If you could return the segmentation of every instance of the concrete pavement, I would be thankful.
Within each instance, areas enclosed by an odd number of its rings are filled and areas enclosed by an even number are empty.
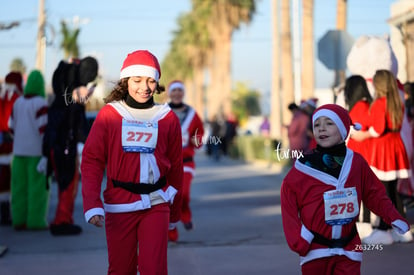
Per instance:
[[[262,275],[273,274],[300,274],[299,260],[297,255],[289,250],[284,238],[280,213],[280,202],[279,191],[282,178],[286,172],[276,166],[269,168],[264,164],[248,164],[227,159],[215,163],[200,152],[197,156],[197,174],[192,187],[192,205],[195,227],[193,231],[186,232],[183,227],[179,226],[180,237],[178,243],[169,245],[168,253],[169,259],[169,275],[199,275],[258,274]],[[0,227],[0,244],[6,244],[9,248],[8,253],[0,259],[0,275],[53,274],[65,275],[74,274],[106,274],[107,266],[107,255],[104,230],[84,223],[81,199],[79,193],[76,201],[75,220],[84,230],[80,236],[54,237],[47,231],[25,231],[17,232],[8,227]],[[381,251],[365,251],[362,267],[362,274],[407,274],[412,273],[414,267],[411,263],[414,256],[414,244],[394,244],[386,247]],[[52,184],[49,219],[52,219],[56,205],[56,184]],[[409,218],[414,225],[414,213],[410,209]]]

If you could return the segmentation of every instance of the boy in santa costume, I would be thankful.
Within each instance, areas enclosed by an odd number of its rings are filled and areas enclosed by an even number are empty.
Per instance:
[[[47,112],[48,108],[45,96],[45,86],[44,79],[40,71],[34,69],[28,76],[27,84],[24,89],[24,96],[19,97],[14,104],[9,123],[14,135],[13,150],[13,157],[11,175],[11,194],[12,224],[15,229],[48,229],[47,215],[49,196],[49,188],[45,174],[38,171],[38,166],[41,162],[42,150],[42,141],[47,122]]]
[[[174,80],[168,86],[168,94],[170,98],[169,106],[172,109],[179,119],[181,127],[182,135],[183,158],[184,174],[184,179],[182,189],[182,202],[181,220],[186,230],[193,230],[192,214],[190,206],[190,201],[191,183],[195,173],[195,165],[194,158],[195,149],[202,147],[202,139],[204,132],[203,124],[200,118],[194,109],[190,106],[184,103],[183,100],[185,93],[185,87],[182,81]],[[174,242],[178,240],[178,232],[177,228],[169,229],[169,240]]]
[[[345,109],[335,104],[326,104],[315,110],[312,119],[313,131],[317,146],[314,151],[297,160],[283,181],[281,189],[281,201],[283,226],[287,242],[290,248],[299,254],[303,274],[360,274],[363,247],[356,228],[356,222],[358,218],[361,201],[365,203],[368,208],[378,215],[402,234],[409,230],[409,224],[397,211],[388,197],[384,187],[361,155],[347,148],[345,142],[350,130],[352,123],[348,113]],[[376,248],[380,250],[382,246],[378,244]]]
[[[14,103],[23,91],[22,86],[23,80],[22,75],[18,72],[11,72],[5,77],[5,82],[0,89],[0,225],[11,225],[10,200],[10,190],[11,170],[10,165],[12,158],[12,150],[13,146],[12,137],[8,124]]]
[[[137,274],[137,269],[141,275],[159,274],[163,275],[168,273],[167,266],[168,228],[180,220],[181,204],[181,196],[180,192],[183,180],[182,140],[180,123],[177,117],[167,104],[159,105],[154,103],[153,93],[162,91],[159,82],[161,71],[157,58],[147,50],[139,50],[129,54],[124,61],[120,75],[120,79],[109,96],[105,100],[106,104],[98,114],[89,134],[83,150],[81,167],[83,206],[86,221],[100,228],[105,221],[109,265],[108,274]],[[106,169],[106,188],[101,201],[101,184]]]

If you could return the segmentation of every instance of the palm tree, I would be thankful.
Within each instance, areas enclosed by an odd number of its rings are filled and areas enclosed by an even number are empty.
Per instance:
[[[303,13],[302,52],[302,97],[305,99],[313,97],[314,93],[314,50],[313,27],[314,1],[315,0],[308,0],[302,1],[303,7]]]
[[[294,95],[293,78],[292,50],[292,43],[290,18],[290,0],[282,0],[281,5],[281,37],[282,57],[281,59],[283,71],[282,72],[282,89],[283,93],[282,110],[286,110],[288,104],[295,101]],[[291,118],[291,114],[287,112],[283,112],[283,123],[287,126],[290,122]],[[287,143],[287,137],[285,134],[282,138],[284,143]]]
[[[79,36],[80,30],[79,28],[75,28],[74,30],[69,29],[67,25],[64,21],[61,21],[61,32],[63,36],[63,38],[60,46],[63,50],[65,59],[69,59],[70,57],[75,58],[79,58],[80,53],[79,52],[79,48],[77,40],[78,36]]]
[[[11,61],[10,66],[10,71],[13,71],[20,72],[23,76],[26,72],[26,65],[24,63],[23,59],[19,58],[15,58]]]
[[[281,103],[280,88],[280,52],[279,41],[280,43],[279,34],[279,18],[278,14],[279,8],[279,0],[271,0],[272,36],[272,72],[271,97],[271,101],[270,122],[272,126],[271,129],[271,137],[281,137],[282,123]]]
[[[208,0],[211,8],[211,14],[208,23],[208,28],[212,43],[211,59],[209,63],[210,79],[208,97],[208,109],[209,115],[215,114],[220,111],[225,114],[231,113],[231,92],[232,88],[231,71],[231,42],[233,31],[239,28],[242,23],[249,23],[252,19],[255,9],[255,0]]]

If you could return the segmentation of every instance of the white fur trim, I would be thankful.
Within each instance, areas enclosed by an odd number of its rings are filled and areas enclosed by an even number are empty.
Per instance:
[[[185,166],[183,167],[183,171],[184,173],[188,172],[186,173],[191,173],[193,176],[194,178],[195,174],[195,169],[191,167],[187,166]]]
[[[404,234],[409,231],[409,228],[407,224],[403,221],[398,219],[393,222],[392,223],[392,227],[400,234]]]
[[[150,77],[154,79],[158,82],[159,80],[159,73],[157,69],[151,66],[143,65],[133,65],[125,68],[121,70],[120,77],[120,79],[128,77],[139,76],[143,76]]]
[[[316,259],[338,255],[343,255],[352,260],[361,262],[362,260],[362,252],[350,251],[345,250],[342,248],[321,248],[323,249],[318,249],[310,250],[306,256],[302,257],[300,257],[300,265],[306,264],[305,263]]]
[[[106,212],[113,213],[120,213],[129,212],[147,209],[151,208],[150,196],[148,195],[142,194],[141,196],[142,200],[136,201],[131,203],[111,204],[104,203],[104,208]],[[169,202],[172,204],[177,191],[174,187],[170,186],[164,191],[162,189],[155,191],[165,202]]]
[[[310,230],[308,230],[302,223],[301,232],[301,237],[306,240],[309,244],[311,243],[314,237],[314,236]]]
[[[320,110],[316,112],[313,116],[312,124],[320,117],[324,116],[330,118],[337,126],[339,130],[343,140],[345,140],[347,136],[348,131],[340,118],[335,112],[327,109],[320,109]]]
[[[103,208],[92,208],[85,212],[85,214],[84,214],[86,222],[90,222],[89,221],[93,216],[98,215],[105,216],[105,212]]]
[[[179,82],[176,82],[172,83],[169,87],[168,94],[170,94],[172,90],[177,89],[181,89],[184,93],[185,91],[185,85],[184,87],[183,83]]]
[[[382,181],[389,181],[394,180],[398,178],[402,179],[409,178],[411,175],[411,171],[406,169],[397,170],[383,171],[376,168],[377,167],[370,166],[370,167],[376,176]]]
[[[13,156],[14,155],[10,154],[8,155],[0,155],[0,164],[4,165],[8,165],[11,164],[11,163]]]

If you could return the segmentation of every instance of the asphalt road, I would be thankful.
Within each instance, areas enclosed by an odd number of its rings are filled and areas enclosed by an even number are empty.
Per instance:
[[[277,166],[269,167],[265,164],[248,164],[224,158],[218,162],[213,161],[200,152],[197,156],[197,173],[192,186],[192,199],[193,219],[195,227],[194,231],[185,231],[183,226],[179,225],[180,238],[176,244],[170,243],[168,251],[169,275],[231,275],[256,274],[260,275],[275,274],[300,274],[299,260],[297,255],[289,250],[284,237],[280,209],[280,185],[286,171]],[[53,274],[65,275],[74,274],[106,274],[108,264],[104,230],[84,223],[81,200],[79,192],[76,203],[75,221],[83,227],[83,232],[80,236],[54,237],[47,231],[29,231],[17,232],[9,227],[0,227],[0,244],[8,245],[9,251],[0,260],[0,275]],[[361,274],[413,274],[414,244],[387,245],[382,251],[365,251]],[[56,205],[56,184],[53,183],[50,204],[50,220],[52,220]],[[414,225],[414,213],[410,209],[409,216],[410,222]]]

